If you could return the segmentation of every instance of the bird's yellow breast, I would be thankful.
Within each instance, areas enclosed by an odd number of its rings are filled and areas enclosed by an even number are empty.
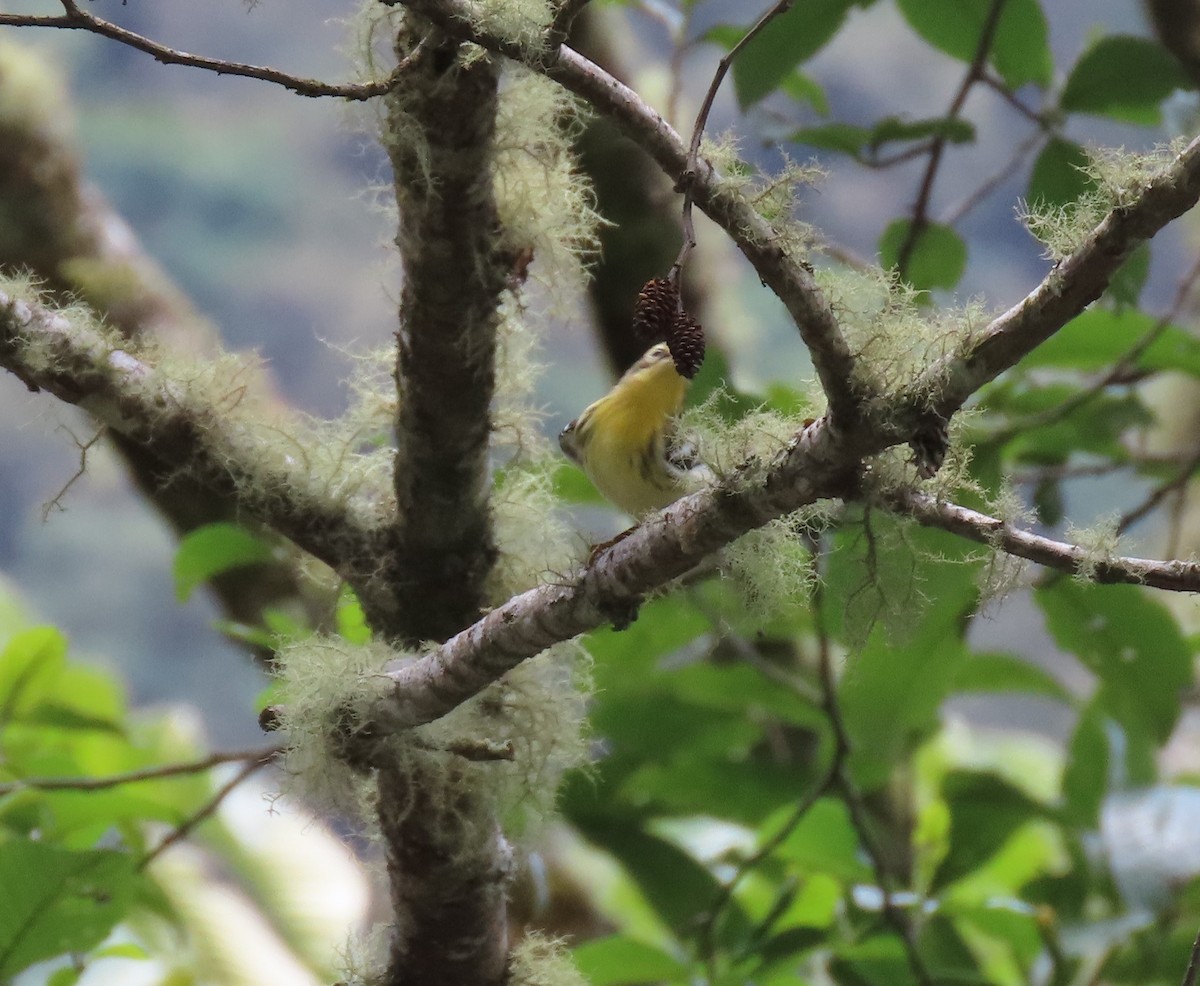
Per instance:
[[[619,380],[609,394],[589,406],[562,438],[563,450],[577,460],[602,495],[618,507],[637,517],[670,504],[687,490],[680,477],[665,460],[666,441],[673,417],[680,411],[689,383],[677,373],[670,358],[656,358],[656,348]]]

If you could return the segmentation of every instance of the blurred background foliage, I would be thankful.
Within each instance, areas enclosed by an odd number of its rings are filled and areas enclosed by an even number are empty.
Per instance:
[[[980,589],[998,580],[985,553],[948,536],[850,510],[837,530],[810,542],[825,588],[777,605],[767,626],[746,617],[738,587],[715,581],[649,604],[629,630],[593,633],[595,764],[565,785],[562,816],[523,874],[513,921],[575,936],[577,962],[592,984],[653,982],[790,984],[1179,982],[1200,920],[1200,816],[1190,698],[1196,640],[1194,601],[1025,572],[999,604]],[[1089,193],[1087,146],[1145,149],[1196,129],[1195,83],[1132,0],[1007,0],[982,74],[951,113],[991,5],[987,0],[799,0],[737,61],[710,128],[735,131],[746,164],[772,174],[788,160],[819,162],[827,176],[800,192],[800,213],[828,248],[820,266],[896,265],[937,304],[976,298],[991,311],[1017,302],[1049,268],[1043,249],[1016,217],[1018,202],[1069,203]],[[67,79],[85,170],[230,346],[260,351],[284,400],[318,415],[340,411],[353,351],[389,343],[398,287],[387,212],[374,205],[387,168],[363,114],[252,82],[157,65],[146,56],[86,35],[3,31],[0,44],[36,47]],[[76,469],[89,424],[10,380],[0,390],[0,564],[8,579],[0,625],[1,785],[32,776],[100,777],[262,742],[254,717],[261,674],[214,626],[220,614],[195,583],[270,550],[228,530],[178,546],[108,453],[92,450],[86,475],[46,511]],[[0,906],[0,981],[37,962],[22,982],[254,982],[267,962],[279,983],[331,977],[345,924],[366,919],[366,886],[337,840],[309,822],[306,847],[271,857],[257,827],[271,780],[197,829],[201,847],[173,847],[147,879],[139,864],[164,835],[191,819],[233,775],[217,772],[88,792],[0,787],[0,824],[27,837],[25,855],[0,852],[0,886],[46,884],[45,896]],[[1186,293],[1195,257],[1185,219],[1137,253],[1103,301],[981,395],[966,424],[974,480],[990,494],[1013,482],[1043,532],[1063,536],[1113,517],[1128,554],[1191,554],[1188,486],[1200,460],[1195,427],[1200,350]],[[608,216],[629,218],[609,233],[592,295],[550,320],[539,389],[551,434],[606,386],[605,373],[629,360],[621,332],[637,286],[673,259],[675,200],[624,140],[598,126],[583,146]],[[686,129],[718,56],[759,12],[742,1],[595,3],[575,40]],[[336,80],[351,74],[339,3],[310,14],[276,3],[93,5],[95,12],[176,47]],[[697,396],[723,377],[751,401],[800,405],[810,371],[794,327],[717,230],[703,223],[698,298],[715,349]],[[568,470],[561,486],[587,534],[620,526]],[[342,600],[338,629],[361,635],[352,601]],[[3,10],[40,12],[33,0],[5,0]],[[267,632],[302,632],[282,614]],[[942,163],[922,194],[932,154]]]

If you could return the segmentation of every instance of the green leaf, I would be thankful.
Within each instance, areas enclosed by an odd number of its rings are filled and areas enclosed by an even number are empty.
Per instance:
[[[66,664],[67,641],[64,636],[52,627],[36,627],[13,634],[0,657],[0,722],[31,713],[37,706],[55,693],[55,685]]]
[[[1118,312],[1127,307],[1136,306],[1149,275],[1151,256],[1150,243],[1142,243],[1135,249],[1112,276],[1106,293],[1116,304]]]
[[[273,556],[270,546],[240,526],[225,521],[202,526],[188,533],[181,541],[175,559],[173,569],[176,597],[181,602],[186,601],[195,589],[213,577],[231,569],[270,561]]]
[[[1097,702],[1092,702],[1081,712],[1067,751],[1067,759],[1063,780],[1063,815],[1072,824],[1080,828],[1098,828],[1100,808],[1108,788],[1110,749],[1105,727],[1106,714]]]
[[[971,655],[955,672],[952,685],[955,692],[979,692],[992,693],[1015,692],[1040,695],[1066,702],[1070,700],[1070,694],[1054,677],[1039,667],[1014,655],[999,653],[977,653]]]
[[[1090,163],[1087,153],[1080,145],[1057,136],[1050,139],[1043,148],[1035,162],[1031,174],[1027,197],[1029,203],[1056,206],[1072,202],[1096,187],[1096,181],[1085,172]]]
[[[779,857],[795,865],[802,874],[828,874],[849,882],[870,880],[870,871],[862,857],[857,835],[844,802],[833,798],[821,798],[814,804],[777,850]],[[779,812],[762,825],[761,830],[765,838],[772,837],[794,809],[790,807]]]
[[[892,116],[879,120],[870,131],[867,143],[872,150],[877,150],[889,143],[915,141],[939,136],[953,144],[963,144],[975,140],[975,127],[969,121],[942,117],[920,119],[911,121]]]
[[[860,784],[869,789],[884,781],[894,763],[913,749],[917,743],[937,727],[937,711],[966,652],[955,628],[927,615],[913,639],[900,645],[881,627],[877,627],[841,683],[842,711],[852,742],[851,766]],[[939,608],[946,607],[946,613],[958,603],[965,610],[974,603],[975,592],[969,578],[960,574],[958,591],[947,589],[948,597],[939,598]]]
[[[969,121],[939,117],[908,121],[894,116],[879,120],[871,129],[838,122],[802,129],[794,132],[789,139],[794,142],[823,149],[842,152],[861,160],[877,152],[890,143],[919,141],[939,135],[954,144],[967,143],[975,139],[975,128]]]
[[[371,642],[371,631],[366,621],[362,607],[352,589],[346,586],[340,595],[337,604],[335,616],[338,635],[350,643],[362,645]]]
[[[1026,357],[1021,364],[1024,369],[1046,367],[1092,372],[1107,369],[1152,331],[1159,331],[1158,320],[1142,312],[1130,309],[1115,311],[1093,307],[1079,315]],[[1187,331],[1172,325],[1164,328],[1137,360],[1136,367],[1143,370],[1181,372],[1200,378],[1200,340]]]
[[[906,958],[903,946],[895,934],[880,934],[872,937],[839,945],[835,950],[830,969],[832,982],[867,986],[883,986],[916,986],[916,981]]]
[[[754,104],[785,83],[796,67],[817,52],[834,36],[841,25],[854,0],[807,0],[774,19],[736,57],[732,70],[739,105],[744,109]],[[719,43],[728,50],[745,35],[747,29],[722,25],[709,31],[704,38]]]
[[[0,843],[0,923],[0,978],[8,979],[31,964],[69,952],[84,952],[98,945],[125,916],[138,878],[129,855],[105,850],[71,852],[36,841],[11,839]]]
[[[1062,485],[1056,478],[1048,476],[1038,480],[1032,493],[1032,503],[1038,522],[1044,526],[1053,527],[1061,523],[1065,515],[1065,504]]]
[[[967,254],[966,244],[952,228],[936,223],[926,223],[916,235],[903,272],[904,279],[918,290],[929,290],[937,288],[953,288],[959,281],[965,269]],[[900,253],[911,229],[911,220],[903,218],[892,221],[884,232],[879,245],[881,264],[886,268],[898,268],[901,259]]]
[[[867,128],[837,122],[806,128],[793,132],[789,138],[790,141],[821,149],[841,152],[858,158],[870,141],[871,131]]]
[[[1152,126],[1161,123],[1160,103],[1176,89],[1194,88],[1175,59],[1160,45],[1147,39],[1121,35],[1111,35],[1102,38],[1084,53],[1069,74],[1060,104],[1065,111],[1096,114],[1131,123]]]
[[[935,887],[943,887],[973,872],[993,856],[1013,833],[1029,822],[1046,816],[1042,806],[1018,789],[992,773],[954,771],[943,780],[942,795],[949,807],[951,822],[949,848],[936,876]]]
[[[584,820],[580,828],[585,837],[610,853],[617,859],[667,925],[682,935],[694,935],[698,927],[697,917],[716,899],[720,886],[708,870],[668,840],[628,824],[630,820],[627,815],[620,819],[605,819],[594,817]],[[730,908],[728,926],[744,934],[745,914],[735,905]]]
[[[797,70],[790,73],[781,83],[780,90],[796,102],[808,104],[818,113],[823,116],[828,115],[830,109],[827,96],[823,87],[809,76]]]
[[[1129,453],[1120,438],[1131,428],[1143,427],[1153,422],[1153,418],[1137,393],[1099,394],[1052,424],[1023,430],[1009,441],[1005,449],[1006,455],[1014,461],[1042,464],[1064,463],[1071,455],[1091,454],[1122,463],[1128,461]]]
[[[82,970],[71,966],[66,966],[56,970],[46,981],[46,986],[74,986],[79,980],[82,975]]]
[[[988,57],[1008,86],[1014,89],[1031,82],[1044,87],[1050,83],[1053,70],[1052,56],[1048,44],[1047,24],[1038,0],[1007,0]],[[929,43],[961,61],[970,62],[974,59],[992,0],[899,0],[900,10],[912,28]]]
[[[622,631],[603,627],[587,635],[586,646],[594,661],[594,677],[597,689],[603,695],[626,691],[643,691],[647,677],[656,673],[663,657],[674,652],[712,630],[711,622],[706,616],[680,596],[667,596],[642,605],[636,620]]]
[[[1171,614],[1136,586],[1103,586],[1062,579],[1037,591],[1036,598],[1045,615],[1047,626],[1059,646],[1076,654],[1100,679],[1100,686],[1092,701],[1124,729],[1127,745],[1126,773],[1132,783],[1146,783],[1154,778],[1153,754],[1169,737],[1179,716],[1182,692],[1191,683],[1191,652]]]
[[[575,948],[572,953],[577,968],[591,986],[618,986],[616,984],[653,982],[681,978],[687,967],[673,956],[642,942],[618,934],[607,937],[587,942]]]
[[[581,469],[573,463],[564,460],[553,469],[553,483],[556,496],[567,503],[597,505],[607,503]]]

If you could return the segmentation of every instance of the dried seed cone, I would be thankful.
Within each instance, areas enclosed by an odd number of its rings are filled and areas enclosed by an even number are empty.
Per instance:
[[[647,282],[639,292],[633,315],[633,328],[636,338],[647,344],[666,339],[672,327],[679,308],[679,296],[677,288],[667,278],[654,278]]]
[[[920,428],[910,441],[910,446],[913,452],[913,463],[921,479],[929,479],[936,475],[944,462],[949,445],[948,422],[939,416],[930,416],[922,424]]]
[[[695,376],[703,362],[705,351],[705,340],[702,326],[691,316],[684,312],[678,312],[674,318],[666,338],[677,372],[689,380]]]

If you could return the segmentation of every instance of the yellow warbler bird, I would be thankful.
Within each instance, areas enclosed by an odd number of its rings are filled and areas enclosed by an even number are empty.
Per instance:
[[[559,443],[565,455],[581,467],[604,498],[638,519],[669,504],[699,486],[708,472],[703,467],[689,468],[679,457],[673,442],[673,427],[690,382],[678,373],[668,345],[660,343],[649,349],[617,382],[608,394],[591,404],[559,434]]]

